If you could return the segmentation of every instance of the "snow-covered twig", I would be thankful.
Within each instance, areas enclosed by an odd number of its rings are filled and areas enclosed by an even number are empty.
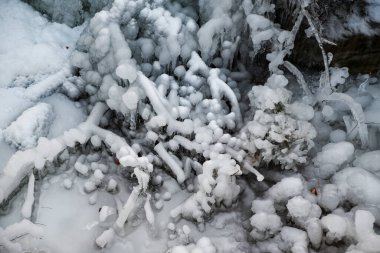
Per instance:
[[[238,101],[235,94],[229,86],[218,77],[218,75],[220,71],[217,69],[212,69],[211,71],[210,69],[210,74],[207,81],[209,83],[212,96],[215,99],[221,100],[224,94],[231,104],[231,111],[234,112],[236,121],[237,127],[240,128],[242,124],[242,118]]]
[[[137,72],[137,82],[141,85],[150,101],[154,109],[158,116],[163,118],[165,121],[165,125],[167,124],[169,133],[176,131],[185,134],[189,134],[193,132],[193,128],[192,123],[188,120],[181,122],[174,119],[171,114],[168,110],[163,103],[160,98],[161,97],[154,83],[145,76],[142,72]],[[151,120],[149,123],[153,125]]]
[[[6,200],[17,188],[25,177],[31,174],[34,168],[42,169],[46,161],[53,161],[56,157],[58,155],[69,146],[75,144],[75,142],[83,143],[90,137],[91,133],[90,134],[91,129],[89,126],[95,123],[99,123],[100,119],[103,115],[107,107],[102,103],[96,104],[87,121],[81,124],[76,128],[74,128],[66,132],[62,135],[56,138],[49,140],[45,138],[40,138],[38,145],[34,148],[16,152],[10,159],[4,169],[3,174],[0,178],[0,203]]]
[[[329,40],[325,38],[321,38],[323,43],[325,43],[333,46],[337,46],[337,44],[336,43]]]
[[[161,158],[169,167],[176,176],[178,183],[182,184],[185,180],[186,178],[183,170],[176,162],[166,150],[162,143],[160,141],[154,148],[154,149]]]
[[[56,73],[37,83],[27,88],[24,95],[27,98],[33,101],[36,101],[41,98],[49,95],[55,91],[60,85],[62,85],[65,80],[71,73],[70,69],[69,64],[66,64],[61,70]]]

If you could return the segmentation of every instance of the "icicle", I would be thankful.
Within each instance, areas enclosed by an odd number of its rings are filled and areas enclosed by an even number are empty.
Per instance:
[[[258,171],[254,168],[246,161],[244,161],[243,164],[244,168],[245,168],[251,172],[255,175],[256,175],[258,181],[262,181],[264,180],[264,176]]]
[[[117,228],[122,229],[130,214],[134,208],[136,204],[137,199],[140,193],[140,191],[139,187],[134,187],[132,192],[127,201],[119,213],[119,215],[116,221],[115,220],[115,225]]]
[[[151,195],[149,194],[147,194],[146,203],[145,201],[144,208],[147,220],[151,225],[154,223],[155,219],[154,214],[151,207],[150,203]]]
[[[96,238],[96,241],[95,241],[98,247],[103,248],[107,246],[107,244],[111,243],[113,241],[115,234],[115,232],[113,228],[111,228],[109,229],[104,231],[100,236]]]
[[[33,173],[32,172],[29,176],[29,180],[28,184],[27,193],[26,195],[24,204],[23,204],[21,212],[23,217],[28,219],[31,217],[33,204],[34,204],[34,194],[35,178]]]

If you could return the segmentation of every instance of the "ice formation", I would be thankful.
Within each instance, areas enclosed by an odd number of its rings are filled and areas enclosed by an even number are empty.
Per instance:
[[[23,112],[18,118],[3,131],[3,138],[14,147],[24,149],[31,148],[35,146],[37,142],[40,137],[45,137],[48,135],[49,127],[52,122],[54,118],[54,113],[51,105],[44,103],[40,103]]]
[[[287,29],[277,24],[274,15],[277,5],[268,0],[177,1],[159,0],[63,1],[31,1],[35,7],[44,9],[53,19],[71,25],[86,20],[80,27],[70,28],[65,25],[50,22],[19,0],[0,2],[0,31],[7,31],[0,45],[0,166],[0,217],[0,252],[161,252],[182,253],[251,252],[297,253],[318,252],[377,252],[379,248],[380,200],[377,193],[380,189],[377,113],[380,101],[380,87],[376,78],[368,76],[351,77],[347,68],[331,66],[331,56],[323,46],[329,42],[320,29],[318,18],[312,9],[314,1],[296,2],[295,18]],[[290,62],[297,35],[304,28],[321,52],[324,69],[311,75]],[[265,71],[256,63],[266,58]],[[379,20],[372,10],[368,20]],[[261,85],[256,81],[260,75],[264,76]]]

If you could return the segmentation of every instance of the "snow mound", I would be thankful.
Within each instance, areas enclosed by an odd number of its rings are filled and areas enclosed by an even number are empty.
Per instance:
[[[71,29],[68,26],[55,23],[48,23],[46,19],[26,4],[19,1],[5,0],[0,2],[0,32],[5,39],[0,40],[0,87],[7,87],[15,85],[24,87],[30,84],[40,80],[47,74],[54,73],[60,70],[74,47],[74,44],[81,31],[81,28]]]
[[[325,164],[332,164],[338,166],[340,166],[345,163],[349,161],[352,157],[354,153],[354,147],[352,143],[348,142],[340,142],[338,143],[332,143],[325,145],[322,149],[313,160],[314,164],[318,166],[321,166]]]
[[[210,240],[206,237],[202,237],[202,238],[198,240],[196,244],[192,244],[185,246],[181,245],[173,247],[169,252],[174,253],[216,253],[216,249],[215,247]]]
[[[316,168],[312,168],[312,174],[319,175],[317,176],[325,179],[329,178],[337,171],[341,168],[341,166],[350,162],[353,157],[355,148],[352,143],[343,141],[345,142],[332,143],[326,144],[328,145],[323,146],[321,152],[319,152],[313,160],[313,162]]]
[[[286,200],[290,198],[301,194],[303,190],[304,185],[301,179],[296,177],[289,177],[283,179],[279,182],[273,186],[272,186],[268,192],[268,196],[269,196],[276,201],[279,202]]]
[[[354,160],[353,165],[356,167],[360,167],[365,169],[371,172],[376,173],[380,171],[380,150],[376,150],[376,151],[367,152],[361,155],[357,158]]]
[[[44,103],[38,103],[38,104],[26,110],[9,126],[3,131],[3,136],[5,140],[13,146],[19,149],[25,149],[35,147],[39,138],[40,137],[49,135],[48,134],[51,122],[53,121],[54,115],[53,109],[51,105]]]
[[[356,167],[349,167],[337,173],[333,176],[332,180],[337,186],[338,193],[341,200],[348,200],[352,203],[367,208],[375,215],[377,224],[380,220],[379,210],[380,204],[380,195],[378,194],[380,191],[380,178],[374,174],[364,169]]]
[[[54,121],[51,124],[49,133],[47,137],[50,138],[55,138],[63,134],[67,130],[75,127],[86,120],[86,116],[84,110],[77,104],[69,99],[65,96],[61,94],[54,94],[46,98],[41,101],[51,105],[54,111],[55,115]]]
[[[17,118],[22,112],[28,108],[33,105],[33,103],[23,98],[21,94],[21,90],[17,89],[8,89],[0,88],[0,129],[6,128],[9,124]],[[0,72],[1,74],[1,69]]]

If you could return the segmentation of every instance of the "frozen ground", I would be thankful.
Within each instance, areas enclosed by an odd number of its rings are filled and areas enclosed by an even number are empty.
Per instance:
[[[77,28],[71,29],[65,25],[49,22],[31,7],[20,1],[10,1],[6,0],[0,2],[0,30],[3,35],[0,43],[0,133],[23,112],[37,103],[36,99],[30,98],[26,95],[28,89],[51,74],[57,72],[68,60],[70,54],[80,33],[81,28]],[[47,103],[53,106],[54,116],[54,121],[49,124],[49,128],[48,137],[54,137],[63,133],[63,131],[75,126],[80,122],[84,121],[85,115],[78,105],[61,95],[42,94],[41,99]],[[2,137],[0,143],[1,148],[0,153],[0,172],[11,155],[15,152],[14,148],[10,147]]]
[[[65,25],[49,22],[43,17],[26,4],[18,1],[3,0],[0,4],[1,13],[0,16],[1,21],[0,26],[0,30],[3,38],[0,42],[0,71],[2,74],[0,78],[0,87],[4,88],[14,86],[28,86],[37,81],[42,79],[45,75],[54,73],[58,71],[68,59],[69,54],[73,49],[81,30],[79,27],[72,29]]]
[[[378,78],[365,75],[350,78],[346,68],[328,67],[326,77],[305,76],[308,82],[304,83],[302,73],[283,58],[290,52],[295,35],[281,29],[263,15],[273,8],[261,0],[253,5],[251,1],[198,1],[202,19],[198,24],[194,6],[183,7],[170,1],[133,1],[115,0],[110,9],[98,13],[81,27],[70,28],[63,24],[52,23],[20,0],[2,0],[0,4],[0,73],[0,205],[0,252],[67,253],[117,253],[124,252],[147,253],[243,253],[314,253],[318,252],[379,253],[380,237],[376,232],[380,223],[380,152],[380,84]],[[264,85],[252,85],[251,75],[242,62],[248,65],[265,41],[275,45],[267,57],[271,74]],[[238,86],[251,87],[248,93]],[[240,63],[233,62],[239,53]],[[371,12],[371,19],[378,18]],[[286,75],[281,72],[286,67]]]

